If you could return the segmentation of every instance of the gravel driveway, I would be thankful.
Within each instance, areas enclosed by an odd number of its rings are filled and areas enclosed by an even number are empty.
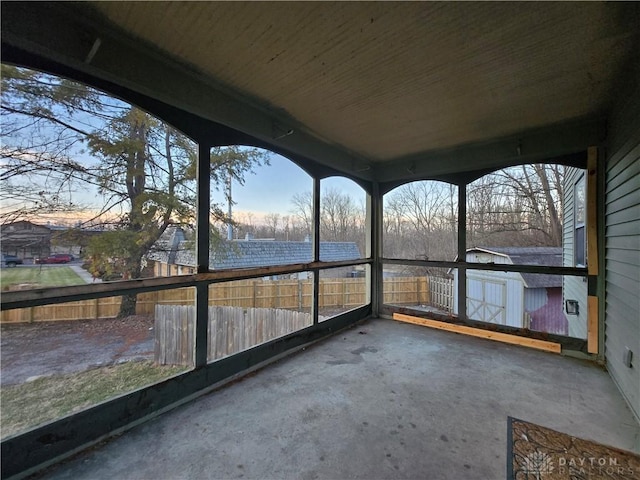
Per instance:
[[[93,368],[136,359],[153,359],[154,347],[153,319],[140,316],[135,316],[122,319],[54,322],[27,324],[1,325],[0,385],[18,384],[37,377],[78,372]]]

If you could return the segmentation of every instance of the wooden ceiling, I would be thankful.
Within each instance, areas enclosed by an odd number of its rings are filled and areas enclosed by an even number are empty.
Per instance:
[[[631,45],[632,26],[619,21],[617,7],[600,3],[575,3],[519,2],[515,3],[419,2],[395,3],[259,2],[95,2],[95,7],[124,30],[185,62],[240,93],[286,113],[310,131],[376,162],[425,151],[511,134],[515,132],[601,113],[606,107],[616,77]]]
[[[332,163],[354,171],[378,168],[380,176],[393,173],[393,166],[402,163],[409,171],[417,163],[437,168],[438,152],[510,138],[523,138],[534,132],[604,117],[631,56],[638,47],[638,8],[634,4],[589,2],[104,2],[89,2],[95,37],[104,39],[89,68],[105,68],[109,46],[101,29],[109,30],[112,38],[128,39],[129,44],[182,69],[233,101],[216,113],[214,102],[209,108],[210,118],[263,138],[266,130],[256,123],[256,111],[274,120],[271,137],[286,147],[320,162]],[[168,80],[150,70],[150,78],[127,84],[203,116],[207,95],[185,83],[186,93],[168,85]],[[111,62],[132,73],[138,66],[123,48],[119,56],[112,55]],[[62,7],[71,15],[82,10],[76,3]],[[324,154],[305,144],[326,146]],[[3,40],[16,42],[16,37],[3,33]],[[55,30],[44,18],[39,25]],[[117,72],[111,72],[104,78],[117,79]],[[349,166],[340,155],[353,160]],[[24,35],[14,27],[15,36]]]

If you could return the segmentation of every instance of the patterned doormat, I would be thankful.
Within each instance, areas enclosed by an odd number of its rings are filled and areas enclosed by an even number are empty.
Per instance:
[[[508,417],[508,437],[507,476],[508,480],[594,480],[598,479],[635,480],[640,479],[640,455],[575,437],[524,421]]]

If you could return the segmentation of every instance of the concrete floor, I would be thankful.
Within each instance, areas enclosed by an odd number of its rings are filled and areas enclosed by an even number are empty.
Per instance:
[[[404,478],[463,479],[505,479],[508,415],[620,448],[639,451],[640,429],[607,373],[591,363],[532,350],[386,320],[372,320],[304,350],[220,390],[207,395],[132,430],[122,436],[46,472],[43,478],[60,479],[289,479]]]

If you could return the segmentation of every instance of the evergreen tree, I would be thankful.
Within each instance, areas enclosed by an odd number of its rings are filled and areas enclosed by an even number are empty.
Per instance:
[[[197,145],[182,133],[135,107],[84,85],[32,70],[2,65],[2,143],[0,173],[0,190],[2,197],[2,220],[35,219],[50,213],[81,215],[84,221],[93,225],[99,223],[108,230],[108,234],[92,239],[88,248],[91,269],[132,279],[141,278],[144,260],[170,225],[191,225],[195,224]],[[269,163],[266,153],[258,149],[230,146],[211,149],[211,187],[222,189],[231,178],[242,185],[245,174],[253,173],[254,167]],[[124,296],[119,316],[135,314],[135,295]],[[77,201],[82,191],[92,193],[102,200],[99,208]],[[213,203],[210,208],[211,223],[229,222],[219,205]]]

